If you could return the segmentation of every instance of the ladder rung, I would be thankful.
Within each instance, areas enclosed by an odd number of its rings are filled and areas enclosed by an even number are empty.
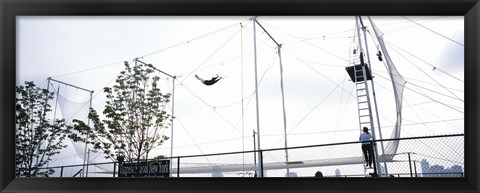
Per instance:
[[[358,110],[368,110],[370,108],[361,108]]]
[[[357,89],[357,91],[366,90],[365,88],[359,88],[361,89]]]
[[[371,115],[362,115],[358,117],[367,117],[368,116],[369,117]]]
[[[367,103],[369,101],[360,101],[362,102],[357,102],[360,103]]]
[[[368,95],[359,95],[356,97],[360,98],[358,97],[364,97]]]
[[[371,122],[360,122],[360,124],[366,124]]]

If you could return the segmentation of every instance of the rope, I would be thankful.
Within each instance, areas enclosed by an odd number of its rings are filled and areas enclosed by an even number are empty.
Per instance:
[[[218,48],[209,56],[201,63],[191,72],[181,81],[176,86],[180,85],[187,79],[196,71],[212,57],[222,48],[240,32],[240,30],[238,31],[233,35],[225,42]]]
[[[412,80],[415,81],[421,82],[422,83],[431,85],[435,86],[439,86],[439,85],[428,82],[427,82],[420,80],[409,77],[403,76],[404,77],[408,79],[410,84],[412,84]],[[451,90],[456,90],[454,91],[463,92],[461,93],[465,92],[462,90],[450,87],[445,87]],[[387,72],[383,72],[381,73],[385,73]]]
[[[429,28],[424,26],[425,25],[421,25],[421,24],[414,21],[404,16],[401,16],[404,18],[424,28],[432,32],[445,38],[446,39],[447,39],[453,42],[462,46],[464,46],[464,45],[450,38],[446,37],[446,36],[439,33]]]
[[[435,153],[441,156],[442,157],[444,157],[441,159],[448,160],[445,155],[442,154],[430,146],[429,146],[422,141],[424,140],[418,140],[420,143]],[[422,154],[420,154],[416,153],[416,154],[425,156],[429,157],[429,156]],[[411,135],[412,134],[406,131],[405,132]],[[463,155],[459,156],[462,157],[463,157]],[[438,157],[437,159],[439,159]]]
[[[395,32],[403,30],[416,26],[416,24],[412,24],[414,25],[409,25],[409,26],[396,29],[389,31],[383,33],[385,34]],[[436,17],[427,19],[424,19],[427,21],[418,22],[421,23],[425,23],[437,20],[448,16],[440,16]],[[389,24],[393,24],[395,23],[390,23],[388,24],[384,24],[381,26],[391,25]],[[410,21],[404,21],[402,22],[396,22],[399,23],[405,23]]]
[[[210,105],[204,100],[197,95],[189,89],[184,85],[182,84],[183,87],[191,94],[196,98],[202,102],[209,107],[216,113],[225,121],[233,128],[236,129],[234,125],[223,116],[219,113],[216,111],[215,107],[214,107]]]
[[[226,30],[235,26],[236,24],[237,23],[230,25],[207,33],[193,38],[189,40],[178,43],[147,54],[146,54],[141,57],[145,57],[160,53],[165,51],[190,42],[195,41],[199,39],[204,38],[209,36]],[[108,64],[95,67],[93,67],[81,70],[68,73],[54,76],[51,77],[60,77],[83,72],[97,69],[118,64],[123,64],[125,60],[121,60],[123,61],[120,61]],[[128,59],[126,60],[133,60],[137,58],[137,57]],[[248,20],[243,20],[246,21]]]
[[[338,87],[340,86],[340,85],[336,83],[317,70],[311,66],[306,63],[305,60],[302,59],[294,55],[290,54],[287,51],[287,55],[288,53],[289,55],[294,57],[299,61],[305,65],[309,68],[311,69],[326,79]],[[356,97],[348,91],[347,91],[342,88],[343,91],[350,94],[350,96]]]
[[[414,125],[427,124],[432,123],[445,122],[449,124],[450,126],[451,124],[447,122],[453,121],[462,120],[464,119],[446,119],[442,120],[442,119],[439,121],[421,122],[421,123],[403,124],[401,125],[404,126],[409,126]],[[440,119],[439,117],[434,114],[431,111],[425,110],[426,109],[419,107],[427,113]],[[386,90],[390,91],[390,89],[389,89],[384,86],[380,84],[378,84],[380,87]],[[409,102],[408,100],[404,98],[404,99],[408,104]],[[382,128],[390,127],[394,127],[392,126],[385,126]],[[388,118],[384,117],[386,116],[381,115],[383,118],[388,119]],[[381,77],[388,80],[387,78],[380,76]],[[407,105],[410,107],[414,105]],[[415,104],[416,107],[416,105],[420,105],[419,104]],[[455,125],[454,127],[458,129]],[[430,101],[433,102],[437,102],[435,101]],[[422,104],[426,104],[424,103],[419,103]],[[405,120],[405,118],[402,119]],[[411,122],[413,122],[412,120]]]
[[[347,104],[348,104],[350,100],[353,95],[352,93],[354,92],[355,87],[352,87],[350,93],[350,94],[347,99],[346,101],[347,101],[342,112],[341,113],[339,118],[337,115],[337,120],[335,129],[336,129],[339,127],[340,122],[341,118],[343,118],[345,111],[346,113],[347,108]],[[337,130],[335,130],[334,135],[333,133],[332,140],[334,140],[335,139],[336,133]],[[342,99],[340,99],[339,111],[340,111],[341,103]],[[342,90],[344,89],[343,87]],[[343,94],[342,95],[343,97]]]
[[[457,98],[447,95],[446,95],[442,93],[440,93],[434,90],[430,89],[427,88],[413,83],[409,83],[412,84],[414,86],[418,88],[419,87],[421,88],[437,94],[453,99],[458,100],[461,102],[464,102],[464,100],[461,100]]]
[[[317,46],[318,45],[315,45],[309,42],[307,42],[307,40],[302,39],[294,35],[290,34],[287,33],[280,30],[279,29],[267,24],[266,22],[265,24],[271,27],[276,29],[281,32],[289,35],[294,38],[299,40],[299,41],[307,43],[307,44],[312,46],[325,52],[338,58],[347,62],[348,62],[348,60],[342,57],[330,52],[329,51]]]
[[[450,93],[451,94],[457,98],[458,99],[462,101],[461,99],[448,89],[437,81],[432,77],[418,67],[412,62],[399,52],[394,48],[391,48],[406,60],[414,66],[419,70],[422,72],[432,80],[435,82]]]
[[[464,81],[454,76],[439,68],[431,64],[424,60],[409,52],[391,43],[386,41],[387,44],[397,48],[421,61],[424,62],[424,63],[429,65],[436,70],[437,70],[444,73],[449,76],[463,83]]]
[[[95,69],[103,68],[109,66],[111,66],[117,64],[121,64],[125,61],[121,61],[117,62],[108,64],[95,67],[93,67],[81,70],[68,73],[54,76],[52,76],[53,78],[65,76],[78,73],[84,72],[92,70],[97,70]]]
[[[412,108],[413,113],[414,113],[418,120],[421,120],[419,121],[423,122],[422,118],[418,115],[416,111],[415,110],[414,112]],[[428,129],[432,134],[434,134],[433,130],[426,124],[422,123],[422,125]],[[445,144],[448,148],[452,150],[452,149],[449,145],[445,143]]]
[[[403,55],[394,48],[391,48],[406,60],[409,62],[419,70],[429,77],[429,78],[435,82],[440,86],[449,92],[459,100],[463,102],[460,98],[453,93],[447,88],[434,79],[422,70],[415,65]],[[375,41],[375,39],[372,34],[368,31],[370,35],[374,41],[376,45],[377,49],[377,51],[380,51],[378,44],[379,43]],[[434,66],[423,60],[419,58],[408,52],[406,53],[408,53],[416,58],[429,65],[432,67],[434,67]],[[451,75],[447,73],[442,70],[440,71],[443,72],[448,75],[460,81],[461,81],[460,79],[456,78]],[[406,52],[406,51],[400,48],[398,49],[400,49]],[[398,48],[398,46],[395,46],[394,44],[394,46]],[[431,92],[436,92],[434,91],[433,91]],[[390,46],[390,43],[389,44]]]
[[[180,124],[184,129],[190,138],[196,145],[201,154],[205,154],[201,148],[195,140],[190,133],[186,128],[184,124],[182,123],[178,117],[177,118],[178,123],[180,123]],[[215,167],[213,167],[213,165],[210,161],[206,155],[205,158],[207,160],[208,164],[212,166],[212,169],[215,171],[213,172],[217,172]]]
[[[202,143],[197,143],[185,145],[174,146],[174,148],[185,148],[194,146],[205,145],[220,143],[226,142],[234,140],[240,140],[244,138],[242,137],[238,137],[234,138],[230,138],[222,140],[210,141]],[[170,147],[164,147],[162,148],[156,148],[156,150],[170,150]],[[253,138],[253,136],[248,137],[251,138]]]
[[[243,55],[244,55],[243,50],[243,27],[242,23],[240,23],[241,27],[240,41],[240,45],[241,65],[241,117],[242,123],[241,121],[242,133],[242,151],[245,152],[245,137],[244,118],[244,77],[244,73],[243,68],[244,70]],[[245,165],[245,154],[242,154],[242,164]],[[243,168],[243,173],[245,173],[245,168]]]
[[[149,53],[141,57],[145,57],[153,55],[167,50],[178,46],[183,44],[187,43],[187,44],[192,42],[206,37],[220,32],[223,31],[227,30],[227,29],[235,27],[238,24],[236,23],[230,25],[206,34],[201,35],[189,40],[181,42],[160,50]],[[248,20],[244,20],[242,21],[246,21]]]
[[[459,110],[449,106],[449,105],[440,102],[422,93],[416,92],[418,91],[413,90],[408,87],[403,87],[405,88],[416,93],[425,97],[433,101],[443,105],[454,110],[459,112],[463,114],[465,114],[461,111],[459,111]],[[383,78],[387,80],[389,80],[389,79],[380,75],[375,73],[375,75],[376,75]],[[396,84],[400,84],[394,81],[391,81],[395,83]]]

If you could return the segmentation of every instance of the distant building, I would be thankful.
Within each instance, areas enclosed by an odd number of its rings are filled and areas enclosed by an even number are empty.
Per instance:
[[[430,177],[445,177],[445,171],[444,166],[436,165],[434,165],[430,167],[429,172],[428,172]]]
[[[340,177],[341,175],[341,171],[337,168],[335,171],[335,175],[336,177]]]
[[[222,173],[220,168],[214,167],[212,173],[212,177],[224,177],[223,173]]]
[[[423,159],[420,163],[421,164],[422,174],[423,177],[464,177],[463,170],[462,166],[456,165],[454,165],[449,168],[445,168],[444,166],[438,165],[434,165],[430,166],[429,162],[427,160]]]
[[[223,173],[221,172],[213,172],[212,175],[212,177],[224,177]]]
[[[383,165],[381,165],[379,169],[379,174],[386,174],[385,166]]]
[[[451,167],[446,171],[449,173],[449,177],[464,177],[463,171],[462,167],[458,165],[455,165]]]
[[[298,174],[295,172],[290,172],[286,175],[289,177],[298,177]]]
[[[421,164],[422,176],[424,177],[428,177],[429,173],[428,175],[430,168],[430,166],[427,160],[426,159],[422,159],[420,163]]]

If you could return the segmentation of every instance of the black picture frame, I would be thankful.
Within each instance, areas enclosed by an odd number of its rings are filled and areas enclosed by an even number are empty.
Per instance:
[[[0,68],[0,188],[1,192],[373,192],[434,192],[438,191],[449,192],[478,192],[479,157],[478,110],[478,92],[480,83],[478,79],[480,23],[480,7],[479,0],[300,0],[144,0],[0,0],[0,59],[1,63]],[[465,178],[414,178],[302,178],[166,178],[162,179],[130,178],[15,178],[14,118],[15,106],[16,22],[15,17],[24,15],[37,16],[53,15],[58,16],[69,16],[146,15],[215,15],[219,16],[236,15],[398,15],[461,15],[465,17],[465,112],[465,172]]]

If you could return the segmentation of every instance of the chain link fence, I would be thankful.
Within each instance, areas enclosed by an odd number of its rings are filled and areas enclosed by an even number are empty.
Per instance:
[[[379,140],[372,142],[376,147],[378,153],[374,160],[379,163],[370,168],[366,167],[366,163],[361,148],[361,142],[352,142],[328,144],[263,150],[202,155],[181,156],[170,158],[170,177],[307,177],[313,177],[320,172],[322,177],[369,177],[373,176],[386,177],[425,177],[464,178],[464,133],[455,135],[448,135]],[[119,163],[114,161],[107,163],[97,163],[52,167],[47,168],[55,171],[51,177],[118,177]],[[400,143],[394,155],[384,155],[382,149],[382,143],[396,140]]]

